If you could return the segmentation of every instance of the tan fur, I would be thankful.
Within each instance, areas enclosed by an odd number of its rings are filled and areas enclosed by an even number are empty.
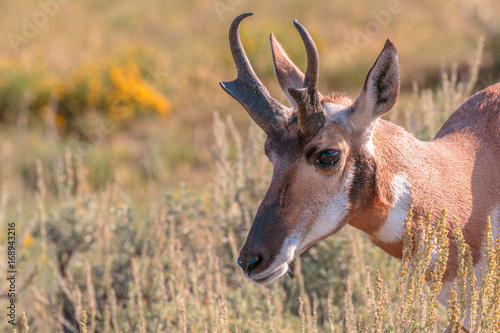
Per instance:
[[[425,216],[432,207],[434,218],[438,217],[442,209],[447,208],[450,225],[453,217],[460,221],[466,241],[471,247],[474,264],[480,259],[487,216],[499,203],[500,179],[500,83],[475,95],[454,113],[444,125],[434,140],[429,142],[420,141],[400,127],[384,120],[378,121],[373,132],[373,139],[375,148],[376,188],[370,189],[379,194],[363,207],[352,206],[339,228],[348,223],[368,234],[374,244],[396,258],[402,258],[402,241],[387,244],[374,236],[384,224],[391,209],[392,195],[389,186],[394,175],[400,173],[407,174],[411,184],[414,222]],[[286,228],[294,228],[291,222],[303,219],[314,220],[325,198],[337,192],[343,173],[337,181],[321,183],[321,177],[314,179],[316,173],[300,159],[294,163],[282,161],[288,171],[274,178],[264,203],[278,196],[281,202],[286,202],[292,209],[282,207],[281,211],[288,222]],[[348,130],[333,122],[307,144],[321,147],[344,147],[344,155],[348,158],[342,161],[342,166],[346,171],[352,162],[350,158],[359,154],[359,142],[350,142]],[[449,265],[445,277],[447,281],[457,276],[457,249],[451,241]],[[353,100],[345,94],[335,94],[325,97],[324,101],[349,106]],[[271,150],[282,151],[298,145],[293,139],[285,144],[276,144]],[[288,127],[291,139],[298,132],[297,124],[292,119]],[[329,235],[328,233],[306,245],[303,250]],[[276,194],[287,183],[286,193]],[[280,241],[273,247],[278,250]],[[312,185],[320,182],[322,187]],[[311,198],[304,201],[300,198]],[[291,235],[290,229],[286,234]]]
[[[377,168],[377,191],[380,195],[360,212],[352,217],[348,223],[372,236],[372,242],[394,257],[401,258],[402,252],[402,242],[386,243],[378,240],[375,236],[385,222],[390,211],[392,198],[388,187],[394,174],[402,172],[408,175],[412,185],[414,222],[427,215],[428,210],[432,208],[434,217],[437,219],[442,209],[447,208],[449,219],[449,229],[452,230],[452,219],[456,218],[460,223],[466,240],[472,251],[474,264],[478,262],[481,255],[487,216],[500,202],[500,84],[496,84],[478,93],[461,106],[443,126],[434,140],[429,142],[420,141],[400,127],[383,120],[377,122],[373,135],[375,150],[375,161]],[[451,241],[449,266],[446,275],[446,279],[452,279],[456,276],[457,264],[457,249]],[[330,101],[336,103],[353,101],[341,95],[331,95]]]
[[[377,240],[374,236],[384,223],[390,209],[391,195],[387,188],[394,174],[402,172],[408,175],[411,180],[413,197],[412,202],[415,214],[414,223],[426,215],[428,210],[432,207],[434,218],[438,217],[442,209],[446,208],[448,212],[449,229],[452,230],[452,218],[456,218],[460,223],[466,240],[472,251],[474,264],[478,262],[481,255],[487,216],[500,202],[500,83],[478,93],[457,110],[444,125],[434,140],[429,142],[421,142],[398,126],[382,120],[378,121],[373,136],[375,148],[375,159],[378,171],[377,176],[378,192],[382,195],[348,223],[371,235],[374,243],[393,256],[401,259],[402,243],[385,243]],[[446,275],[446,279],[452,279],[456,276],[457,264],[457,249],[451,241],[449,266]]]
[[[247,276],[257,283],[268,283],[288,271],[288,264],[313,244],[335,233],[348,223],[368,234],[372,242],[394,257],[401,258],[403,249],[403,221],[410,206],[414,207],[412,230],[432,207],[433,218],[437,220],[442,209],[447,208],[450,253],[444,280],[449,284],[457,277],[457,248],[453,241],[453,219],[458,220],[466,242],[470,246],[476,271],[484,260],[482,251],[488,213],[499,215],[500,196],[500,84],[494,85],[476,94],[452,114],[432,141],[422,142],[400,127],[380,118],[393,107],[399,93],[399,65],[397,51],[391,41],[387,40],[383,49],[368,74],[362,89],[356,100],[344,94],[320,95],[317,89],[317,51],[305,28],[295,22],[301,36],[307,40],[308,60],[308,73],[316,73],[305,81],[303,73],[293,64],[279,43],[271,35],[271,41],[276,72],[281,87],[292,103],[301,105],[303,111],[308,107],[315,112],[282,111],[278,104],[271,114],[263,114],[260,108],[252,109],[253,103],[247,102],[250,115],[273,121],[278,117],[284,121],[272,132],[268,133],[266,151],[273,165],[273,178],[256,216],[238,261]],[[320,106],[317,99],[307,100],[296,94],[301,83],[307,86],[307,96],[319,96]],[[325,164],[321,161],[324,156],[337,158]],[[288,88],[293,88],[295,100],[290,98]],[[238,23],[249,14],[245,14],[234,21]],[[446,304],[446,290],[440,300]],[[308,87],[307,81],[316,83]],[[245,102],[249,96],[242,96]]]

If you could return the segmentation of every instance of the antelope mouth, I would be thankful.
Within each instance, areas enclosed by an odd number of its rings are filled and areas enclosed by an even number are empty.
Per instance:
[[[278,255],[272,263],[270,267],[259,273],[253,274],[244,274],[249,278],[255,283],[260,285],[267,284],[273,281],[286,274],[289,270],[289,264],[304,251],[302,250],[297,252],[297,248],[300,243],[301,238],[299,234],[295,234],[286,240]]]
[[[292,262],[310,247],[313,244],[310,244],[303,246],[298,250],[297,249],[296,243],[298,239],[296,238],[292,238],[290,243],[295,243],[289,247],[287,251],[284,252],[288,254],[286,260],[280,265],[276,267],[276,262],[269,268],[262,272],[255,274],[248,274],[244,272],[245,277],[249,278],[252,282],[258,285],[264,285],[270,283],[275,280],[286,274],[289,270],[289,264]]]
[[[254,283],[260,285],[264,285],[269,283],[275,280],[284,275],[288,272],[288,262],[286,262],[280,265],[280,266],[270,273],[263,272],[263,273],[256,274],[252,276],[245,273],[245,276],[250,279]]]
[[[257,273],[253,272],[248,273],[244,271],[244,276],[256,284],[261,285],[267,284],[286,274],[289,269],[289,264],[302,253],[297,251],[297,249],[300,244],[301,237],[300,233],[296,233],[286,239],[285,240],[280,250],[273,256],[272,255],[273,260],[269,262],[267,267],[263,270]]]

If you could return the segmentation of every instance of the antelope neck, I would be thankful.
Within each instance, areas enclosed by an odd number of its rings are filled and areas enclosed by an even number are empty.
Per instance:
[[[373,133],[374,154],[372,158],[374,181],[357,184],[353,182],[351,193],[358,191],[365,192],[362,197],[367,197],[366,191],[371,191],[371,200],[361,207],[351,203],[352,208],[357,210],[349,223],[367,234],[373,243],[397,259],[402,257],[404,225],[408,210],[413,207],[414,221],[418,221],[422,217],[426,217],[431,208],[433,218],[437,218],[443,208],[447,208],[454,216],[465,221],[470,218],[465,213],[472,204],[467,186],[463,187],[457,186],[449,175],[453,174],[458,178],[467,177],[467,172],[470,168],[470,156],[466,157],[468,149],[465,145],[461,150],[449,146],[453,138],[424,142],[419,140],[399,126],[383,120],[378,120]],[[355,200],[356,196],[350,196]]]

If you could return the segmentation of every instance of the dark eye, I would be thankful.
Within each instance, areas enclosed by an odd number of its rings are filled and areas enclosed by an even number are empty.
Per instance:
[[[334,151],[328,150],[330,151],[325,151],[320,154],[318,158],[317,162],[320,166],[327,167],[332,166],[338,162],[340,158],[340,152],[338,151]]]

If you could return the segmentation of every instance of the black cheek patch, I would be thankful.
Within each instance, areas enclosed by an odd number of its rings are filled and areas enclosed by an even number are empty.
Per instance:
[[[354,166],[354,174],[351,186],[349,190],[349,200],[352,204],[354,209],[358,209],[367,205],[376,195],[376,166],[373,158],[369,158],[359,154],[355,159]]]

